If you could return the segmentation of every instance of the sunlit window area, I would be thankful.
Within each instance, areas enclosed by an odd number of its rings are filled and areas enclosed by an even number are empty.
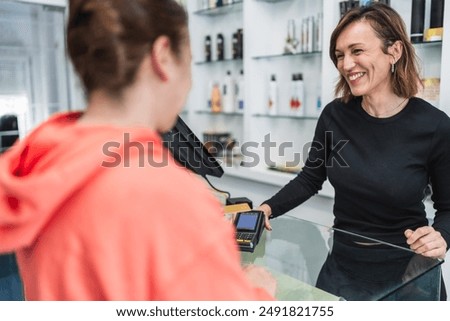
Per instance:
[[[6,143],[11,141],[12,134],[22,137],[34,127],[54,113],[69,108],[69,98],[67,69],[67,61],[65,53],[64,19],[64,8],[11,1],[0,1],[0,115],[2,119],[1,138]],[[2,150],[6,147],[1,145]]]

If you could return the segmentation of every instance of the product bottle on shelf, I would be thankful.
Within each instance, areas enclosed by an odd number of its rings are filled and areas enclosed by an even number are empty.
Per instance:
[[[426,30],[424,37],[424,41],[442,41],[443,33],[443,26],[444,4],[444,0],[431,0],[430,17],[430,28]]]
[[[430,28],[441,28],[443,27],[444,9],[444,0],[431,0],[430,19]]]
[[[313,52],[314,50],[314,18],[313,16],[309,16],[307,19],[308,29],[308,33],[307,40],[308,38],[307,47],[307,52]]]
[[[301,73],[297,74],[296,86],[297,106],[296,115],[299,116],[305,116],[305,93],[304,86],[303,75],[304,74]]]
[[[211,79],[208,83],[208,93],[207,106],[208,110],[212,110],[212,96],[213,88],[214,84],[212,80]]]
[[[296,85],[297,79],[297,74],[292,74],[291,86],[291,95],[289,103],[289,109],[294,113],[297,108],[298,99],[297,94],[297,83]]]
[[[322,43],[323,35],[322,31],[323,17],[323,13],[318,13],[317,16],[316,23],[315,21],[316,37],[316,42],[315,40],[316,46],[315,50],[318,51],[322,51]]]
[[[300,73],[296,74],[292,74],[292,81],[291,85],[292,91],[290,105],[291,112],[293,115],[300,116],[305,116],[304,95],[304,88],[303,75]]]
[[[237,59],[239,58],[238,39],[238,33],[236,32],[232,34],[232,59]]]
[[[220,33],[218,34],[217,35],[217,60],[219,61],[224,60],[224,38],[222,34]]]
[[[204,10],[204,9],[208,9],[209,7],[209,2],[211,1],[207,0],[200,0],[199,5],[199,9]]]
[[[226,75],[224,79],[222,95],[223,106],[222,111],[225,113],[232,113],[234,112],[235,92],[234,94],[235,88],[235,86],[234,81],[231,75],[231,71],[228,70]]]
[[[307,31],[308,25],[306,18],[303,18],[301,21],[301,35],[300,48],[301,48],[300,52],[307,52],[307,44],[308,38],[307,40],[308,34],[308,29]]]
[[[414,43],[420,43],[423,41],[424,25],[425,4],[425,0],[413,0],[412,2],[411,21],[411,41]]]
[[[211,94],[211,111],[217,113],[221,112],[222,110],[222,102],[221,98],[220,87],[218,83],[216,83],[218,82],[214,83]]]
[[[243,29],[239,29],[237,30],[238,46],[237,44],[238,52],[238,58],[244,59],[243,58]]]
[[[271,77],[269,84],[269,88],[268,107],[268,113],[271,115],[277,115],[278,105],[278,87],[276,79],[276,75],[272,74]]]
[[[317,96],[315,110],[315,115],[319,117],[322,111],[322,105],[321,92],[321,88],[320,83],[317,88]]]
[[[288,19],[287,30],[287,35],[285,43],[284,52],[288,54],[293,54],[297,53],[298,39],[297,41],[295,29],[297,29],[296,28],[294,19],[290,19],[289,21]]]
[[[205,56],[205,60],[206,62],[210,62],[211,60],[211,38],[208,34],[205,38]]]
[[[236,83],[236,92],[235,90],[236,96],[236,103],[235,110],[238,112],[242,113],[244,110],[244,94],[245,94],[243,70],[240,70],[240,74]]]

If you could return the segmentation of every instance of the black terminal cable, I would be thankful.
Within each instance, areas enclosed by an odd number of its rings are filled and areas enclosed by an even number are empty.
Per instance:
[[[226,194],[228,196],[225,198],[229,199],[231,195],[230,193],[226,191],[220,190],[213,186],[211,182],[210,182],[206,176],[207,175],[203,176],[205,180],[206,180],[213,190],[214,190],[220,193]]]

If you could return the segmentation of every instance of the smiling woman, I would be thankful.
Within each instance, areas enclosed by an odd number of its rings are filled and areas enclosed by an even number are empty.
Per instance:
[[[334,64],[338,69],[341,75],[336,87],[336,95],[342,96],[343,101],[347,102],[354,97],[366,95],[370,97],[370,89],[374,89],[375,93],[380,96],[387,93],[400,97],[411,97],[416,95],[421,84],[418,70],[418,62],[413,46],[410,42],[404,22],[398,14],[393,14],[393,10],[387,6],[373,11],[374,5],[357,10],[352,10],[343,17],[331,35],[329,55]],[[366,89],[362,92],[353,93],[351,85],[363,76],[367,77]],[[378,89],[376,85],[382,85],[383,89]]]
[[[398,13],[387,5],[377,3],[372,5],[353,9],[343,16],[332,34],[330,41],[330,57],[341,75],[335,89],[337,98],[325,107],[318,121],[312,146],[303,171],[275,195],[260,206],[267,218],[266,227],[270,229],[269,218],[274,218],[298,206],[320,190],[327,177],[335,189],[334,212],[334,227],[411,249],[417,253],[429,257],[444,258],[450,241],[450,119],[446,114],[419,98],[415,97],[421,84],[414,49],[409,40],[404,23]],[[345,279],[335,267],[343,262],[352,262],[347,253],[336,253],[341,246],[335,246],[327,259],[319,276],[317,286],[333,293],[344,286],[339,282]],[[429,184],[433,191],[432,198],[436,211],[433,225],[429,226],[423,203]],[[394,255],[378,244],[354,244],[350,242],[348,246],[356,252],[367,246],[383,256]],[[341,267],[342,271],[358,270],[358,262]],[[345,160],[344,164],[329,162],[337,153]],[[446,298],[445,288],[442,284],[441,300]],[[346,145],[336,151],[336,147],[344,140]],[[343,261],[336,263],[336,257],[340,257]],[[335,238],[334,243],[339,245],[340,240]]]

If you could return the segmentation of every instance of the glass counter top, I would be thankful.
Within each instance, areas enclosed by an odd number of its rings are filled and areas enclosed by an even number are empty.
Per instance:
[[[277,288],[276,299],[281,300],[306,300],[310,301],[325,300],[440,300],[441,276],[440,266],[443,260],[429,258],[416,254],[409,249],[296,218],[286,215],[270,220],[273,231],[264,231],[253,253],[241,252],[241,264],[254,264],[263,266],[269,270],[277,280]]]

